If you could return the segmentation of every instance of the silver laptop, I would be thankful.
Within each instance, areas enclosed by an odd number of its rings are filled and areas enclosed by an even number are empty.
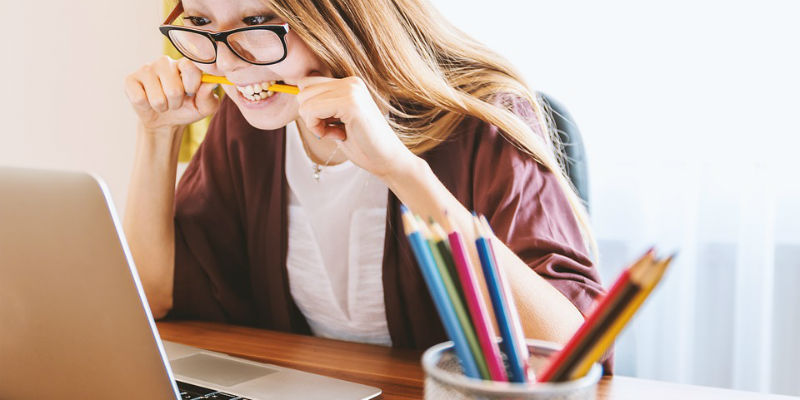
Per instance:
[[[161,342],[108,192],[101,180],[84,173],[45,171],[0,167],[0,399],[106,398],[155,399],[195,398],[214,399],[369,399],[381,394],[380,389],[271,365],[244,360],[175,343]]]

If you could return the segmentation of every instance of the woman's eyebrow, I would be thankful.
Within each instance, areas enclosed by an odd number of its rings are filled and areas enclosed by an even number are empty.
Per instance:
[[[184,15],[209,15],[208,9],[202,2],[198,2],[194,1],[188,6],[184,5]]]

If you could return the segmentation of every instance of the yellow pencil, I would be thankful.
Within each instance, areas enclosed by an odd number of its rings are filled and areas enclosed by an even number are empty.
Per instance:
[[[657,261],[654,265],[650,265],[646,272],[642,276],[643,289],[623,311],[608,330],[604,333],[578,365],[570,376],[571,380],[585,376],[589,371],[594,363],[601,358],[604,353],[610,348],[616,338],[639,308],[648,297],[662,277],[666,269],[672,260],[674,256],[671,256],[663,260]]]
[[[291,85],[279,84],[274,84],[269,86],[268,90],[276,92],[286,93],[296,95],[299,93],[299,89],[295,86]],[[203,74],[201,80],[202,82],[209,83],[216,83],[220,84],[233,85],[226,77],[222,76],[218,76],[206,74]]]
[[[201,81],[201,82],[208,83],[216,83],[220,84],[233,85],[226,77],[222,76],[209,75],[207,74],[202,74]]]

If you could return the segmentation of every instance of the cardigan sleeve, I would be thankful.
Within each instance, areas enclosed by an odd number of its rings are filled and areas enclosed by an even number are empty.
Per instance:
[[[250,290],[246,284],[247,259],[246,244],[239,203],[236,197],[235,163],[229,159],[226,119],[235,106],[229,101],[224,101],[210,124],[206,137],[188,166],[180,181],[176,192],[174,221],[175,233],[175,264],[173,294],[173,306],[169,317],[198,319],[225,322],[246,322],[252,314],[252,306],[247,298]]]
[[[595,301],[603,293],[598,274],[584,244],[580,229],[566,196],[553,173],[516,147],[494,126],[483,124],[483,131],[479,133],[474,152],[474,175],[473,195],[476,211],[485,214],[497,237],[501,240],[534,271],[544,278],[572,302],[585,317]],[[517,100],[512,106],[512,110],[528,122],[537,134],[541,134],[529,104]]]

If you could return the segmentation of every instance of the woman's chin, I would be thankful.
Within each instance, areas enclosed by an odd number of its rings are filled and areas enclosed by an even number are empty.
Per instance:
[[[258,129],[265,130],[276,130],[285,127],[293,119],[289,118],[283,118],[271,116],[265,118],[265,115],[248,115],[249,113],[244,112],[243,114],[248,123],[252,126]]]

